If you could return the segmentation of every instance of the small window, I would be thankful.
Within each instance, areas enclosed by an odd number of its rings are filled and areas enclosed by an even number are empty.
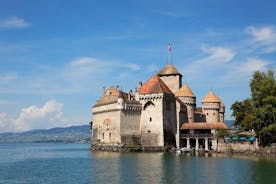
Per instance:
[[[208,116],[208,113],[207,114]]]
[[[111,138],[112,134],[110,132],[109,134],[109,138],[111,141]]]
[[[215,116],[215,113],[212,114]]]
[[[148,133],[151,133],[150,129],[149,131],[148,129]]]
[[[104,132],[102,135],[102,139],[104,139]]]
[[[149,121],[152,122],[152,117],[151,118],[150,116]]]

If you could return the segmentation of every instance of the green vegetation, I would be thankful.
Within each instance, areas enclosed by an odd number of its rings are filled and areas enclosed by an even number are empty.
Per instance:
[[[223,138],[229,136],[229,132],[228,134],[227,130],[222,129],[224,130],[219,130],[218,132],[218,136],[219,138]]]
[[[274,72],[273,70],[269,70],[266,72],[262,72],[258,71],[254,73],[250,83],[251,94],[251,98],[246,99],[241,102],[236,101],[231,107],[232,112],[233,111],[232,115],[235,119],[234,125],[240,125],[242,130],[248,130],[253,129],[260,138],[260,143],[263,145],[268,145],[271,143],[276,142],[276,82]]]

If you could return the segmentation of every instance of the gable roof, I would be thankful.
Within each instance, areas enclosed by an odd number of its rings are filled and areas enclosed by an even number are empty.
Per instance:
[[[125,103],[136,104],[141,104],[137,101],[133,100],[128,100],[128,93],[122,91],[115,87],[111,87],[105,91],[102,95],[96,102],[96,103],[93,107],[101,106],[110,104],[115,103],[117,103],[118,99],[120,98],[124,99]]]
[[[181,97],[195,97],[194,93],[192,92],[190,88],[186,85],[183,85],[176,93],[175,95]]]
[[[167,64],[163,69],[161,69],[158,73],[159,76],[168,75],[175,75],[177,74],[182,76],[174,66],[174,65],[170,63],[171,64]]]
[[[171,91],[164,82],[160,79],[158,75],[154,75],[144,84],[138,89],[138,93],[141,94],[148,94],[161,93],[174,94]]]
[[[205,102],[209,103],[208,102],[212,103],[210,102],[219,103],[221,102],[220,98],[215,95],[213,91],[210,91],[202,100],[203,104]]]

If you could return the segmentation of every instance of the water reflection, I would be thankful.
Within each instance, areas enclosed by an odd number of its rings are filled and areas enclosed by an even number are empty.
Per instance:
[[[120,153],[98,152],[92,152],[91,154],[92,168],[93,174],[92,181],[96,183],[176,183],[230,183],[272,183],[276,182],[276,178],[275,174],[276,168],[276,164],[270,161],[262,160],[246,159],[238,157],[230,157],[226,155],[212,154],[207,153],[199,154],[184,154],[160,153]]]

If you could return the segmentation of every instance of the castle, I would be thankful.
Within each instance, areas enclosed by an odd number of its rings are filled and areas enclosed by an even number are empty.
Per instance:
[[[92,109],[93,118],[92,133],[92,144],[122,144],[141,145],[147,147],[162,147],[171,146],[179,148],[181,147],[192,148],[196,150],[203,149],[208,150],[217,149],[217,138],[218,130],[227,129],[227,127],[224,123],[224,118],[225,108],[223,102],[211,90],[202,100],[202,107],[196,107],[196,97],[190,88],[186,85],[182,85],[182,74],[178,72],[174,65],[169,62],[164,68],[154,75],[144,83],[140,82],[135,92],[124,92],[117,87],[104,88],[102,96],[98,99]]]

